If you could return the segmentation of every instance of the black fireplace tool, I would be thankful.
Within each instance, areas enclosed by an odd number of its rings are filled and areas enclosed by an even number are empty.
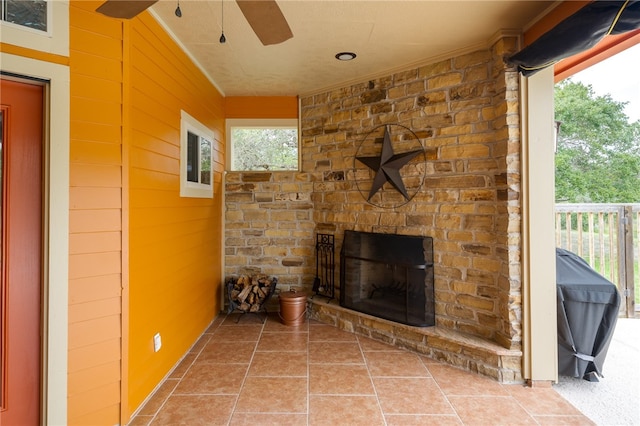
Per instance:
[[[335,297],[335,282],[334,278],[335,272],[335,256],[334,235],[328,234],[317,234],[316,249],[316,276],[315,276],[312,289],[315,294],[327,297],[331,300]]]

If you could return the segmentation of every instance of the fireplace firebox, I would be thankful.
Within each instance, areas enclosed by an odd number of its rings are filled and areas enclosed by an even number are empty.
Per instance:
[[[422,327],[435,325],[434,278],[433,263],[433,242],[432,237],[412,236],[351,231],[345,231],[341,254],[340,281],[340,306],[381,318],[409,325]]]

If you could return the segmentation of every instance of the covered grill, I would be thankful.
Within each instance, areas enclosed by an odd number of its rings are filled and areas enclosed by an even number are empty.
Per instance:
[[[556,252],[557,310],[558,332],[558,367],[560,375],[583,378],[590,381],[598,381],[597,376],[603,377],[602,369],[607,352],[616,324],[621,299],[615,285],[592,269],[587,262],[572,252],[557,248]]]

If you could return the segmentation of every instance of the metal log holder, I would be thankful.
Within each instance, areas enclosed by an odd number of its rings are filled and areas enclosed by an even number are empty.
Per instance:
[[[238,323],[244,314],[250,313],[256,315],[263,324],[268,317],[268,313],[266,306],[272,296],[276,291],[278,279],[277,277],[270,277],[272,283],[267,294],[262,303],[258,305],[258,309],[254,311],[249,311],[242,309],[240,304],[232,298],[232,291],[237,280],[235,277],[231,277],[226,284],[229,303],[228,312],[226,313],[230,314],[236,311],[240,311],[241,315],[239,315],[235,322]],[[264,313],[264,318],[260,317],[260,313]]]
[[[335,252],[334,235],[328,234],[322,234],[318,233],[316,245],[316,276],[313,285],[314,296],[319,295],[326,297],[330,300],[335,297]]]

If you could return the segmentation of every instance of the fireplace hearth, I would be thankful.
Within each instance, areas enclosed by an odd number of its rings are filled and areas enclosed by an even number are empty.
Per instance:
[[[433,240],[429,237],[373,233],[353,231],[346,231],[341,252],[340,290],[340,306],[385,319],[413,326],[435,326],[434,279],[433,262]]]

